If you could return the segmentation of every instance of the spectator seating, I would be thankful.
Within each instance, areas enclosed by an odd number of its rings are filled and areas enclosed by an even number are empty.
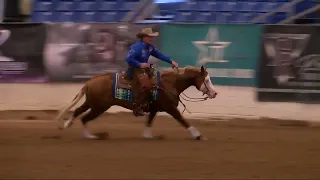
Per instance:
[[[219,0],[211,1],[200,0],[198,1],[193,1],[181,3],[178,8],[174,8],[171,12],[175,14],[174,22],[192,22],[215,23],[250,23],[253,18],[262,14],[273,10],[281,6],[290,0],[267,1],[242,0]],[[271,17],[269,17],[258,23],[268,23],[272,24],[284,19],[288,16],[292,9],[287,9],[277,13]]]
[[[271,11],[281,6],[285,3],[292,1],[290,0],[185,0],[184,2],[168,3],[158,3],[160,11],[160,15],[164,16],[173,15],[172,22],[196,23],[250,23],[252,19],[258,16]],[[33,22],[44,22],[46,21],[55,22],[119,22],[130,10],[138,5],[139,0],[34,0],[32,19]],[[316,0],[305,0],[305,4],[300,4],[298,8],[295,7],[278,12],[258,23],[263,23],[274,24],[292,15],[294,9],[303,10],[307,7],[309,8],[314,5]]]
[[[133,8],[139,3],[139,0],[35,0],[33,5],[32,22],[42,22],[46,21],[51,22],[118,22]]]
[[[173,3],[159,4],[160,10],[160,15],[175,15],[175,18],[171,20],[174,22],[195,23],[250,23],[256,17],[274,10],[293,0],[190,0],[180,3]],[[315,6],[317,0],[304,0],[303,2],[299,3],[295,6],[281,11],[274,14],[258,22],[262,24],[274,24],[279,22],[294,14]],[[315,14],[311,14],[306,17],[315,19]]]

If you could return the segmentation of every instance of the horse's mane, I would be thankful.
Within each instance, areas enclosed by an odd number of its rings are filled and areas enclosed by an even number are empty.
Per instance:
[[[161,74],[164,75],[182,75],[186,73],[191,72],[198,73],[202,71],[199,68],[191,66],[187,66],[183,68],[179,68],[179,71],[178,71],[175,69],[165,69],[161,70]]]

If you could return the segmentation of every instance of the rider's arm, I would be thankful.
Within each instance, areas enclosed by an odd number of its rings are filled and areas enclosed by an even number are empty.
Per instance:
[[[170,59],[171,58],[163,54],[158,50],[154,47],[153,48],[152,52],[151,50],[151,55],[157,58],[170,64],[172,63],[172,60]]]
[[[126,60],[129,65],[133,67],[140,68],[141,63],[135,59],[139,54],[139,48],[135,47],[131,47],[127,55]]]

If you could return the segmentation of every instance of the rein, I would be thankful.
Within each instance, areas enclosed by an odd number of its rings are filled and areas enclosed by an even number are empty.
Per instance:
[[[180,98],[182,98],[184,100],[188,102],[199,102],[204,101],[208,99],[208,96],[204,97],[200,97],[199,99],[199,97],[195,98],[196,97],[191,97],[187,96],[184,92],[180,92],[182,93],[178,96],[181,97],[179,98],[179,102],[183,105],[184,109],[182,112],[182,114],[186,111],[190,114],[192,113],[189,111],[184,103]],[[158,89],[160,89],[175,96],[173,93],[169,92],[165,89],[161,88]],[[152,64],[151,63],[150,68],[152,68],[160,72],[158,69],[154,68]],[[173,67],[171,68],[177,70],[178,73],[179,71],[179,69],[177,67]],[[204,82],[204,84],[208,90],[208,88],[207,85]],[[181,94],[185,96],[186,97],[181,96]]]

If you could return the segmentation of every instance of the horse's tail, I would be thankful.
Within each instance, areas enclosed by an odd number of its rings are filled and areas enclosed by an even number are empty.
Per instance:
[[[85,94],[87,89],[87,88],[86,84],[80,91],[74,98],[74,99],[63,108],[60,111],[59,109],[59,114],[56,118],[55,120],[58,121],[60,121],[68,111],[80,101]]]

